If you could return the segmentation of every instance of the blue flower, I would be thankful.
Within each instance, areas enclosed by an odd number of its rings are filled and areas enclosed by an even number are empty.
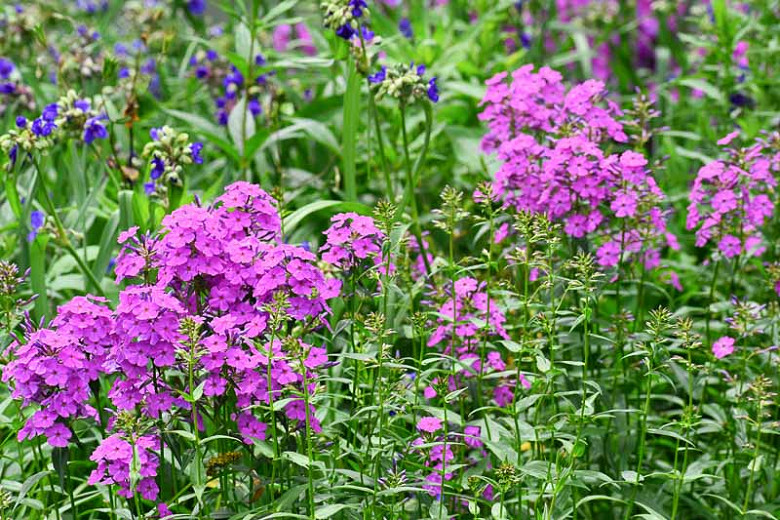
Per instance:
[[[47,121],[42,118],[36,118],[33,122],[31,129],[34,134],[39,137],[43,136],[44,137],[49,135],[56,129],[57,125],[51,121]]]
[[[433,103],[438,102],[439,98],[439,94],[437,82],[437,77],[432,77],[429,81],[428,87],[427,94],[429,98]]]
[[[28,121],[26,117],[22,116],[17,116],[15,122],[16,126],[19,128],[25,128],[27,125]]]
[[[140,72],[147,75],[152,75],[156,70],[156,62],[153,58],[149,58],[140,68]]]
[[[187,3],[187,7],[189,11],[192,15],[199,16],[204,14],[208,3],[204,0],[189,0]]]
[[[152,170],[150,171],[150,175],[151,179],[155,180],[159,178],[164,173],[165,169],[165,163],[161,158],[157,157],[152,157]]]
[[[144,191],[146,195],[150,195],[154,193],[155,189],[155,184],[153,181],[144,184]]]
[[[8,79],[13,72],[15,68],[14,64],[9,60],[5,58],[0,58],[0,79]]]
[[[7,82],[3,83],[0,83],[0,94],[12,94],[15,92],[16,88],[16,84],[12,82]]]
[[[520,36],[520,41],[522,46],[526,49],[530,49],[531,45],[531,40],[530,36],[526,33],[521,33]]]
[[[736,107],[746,107],[751,108],[755,106],[755,102],[752,98],[741,92],[735,92],[729,96],[730,103]]]
[[[374,39],[375,33],[369,29],[365,26],[361,26],[361,31],[363,38],[366,42],[369,42]]]
[[[59,108],[57,103],[53,103],[46,106],[43,110],[41,118],[45,121],[49,121],[49,122],[53,121],[57,118],[58,114],[58,110]]]
[[[400,20],[399,25],[399,30],[403,36],[410,40],[414,37],[413,32],[411,24],[410,19],[405,17]]]
[[[358,18],[362,17],[363,13],[363,9],[367,9],[367,4],[365,0],[350,0],[349,4],[352,8],[352,13],[353,17]]]
[[[255,65],[260,66],[262,66],[266,64],[266,60],[262,54],[257,54],[255,57]]]
[[[355,35],[355,31],[350,24],[344,24],[336,30],[336,35],[340,37],[345,40],[349,40]]]
[[[380,83],[386,79],[386,73],[387,69],[386,66],[382,66],[380,70],[373,74],[368,76],[369,82],[374,83]]]
[[[78,100],[77,100],[73,103],[74,107],[86,112],[90,109],[90,101],[87,99],[80,100],[82,99]]]
[[[203,144],[199,142],[195,142],[191,144],[190,148],[193,162],[197,164],[203,164],[203,159],[201,155],[202,147],[203,149]]]
[[[85,144],[91,144],[96,139],[106,139],[108,136],[108,132],[102,121],[108,118],[105,114],[101,114],[90,118],[85,122],[83,137]]]
[[[248,104],[248,107],[253,116],[257,117],[258,115],[262,113],[262,108],[260,103],[259,100],[255,99],[251,99]]]
[[[150,130],[150,137],[155,141],[159,141],[160,137],[160,133],[161,129],[159,128],[153,128],[151,129]]]
[[[31,214],[30,218],[31,230],[27,237],[28,241],[31,242],[36,238],[38,232],[43,226],[45,222],[45,215],[40,211],[35,210]]]

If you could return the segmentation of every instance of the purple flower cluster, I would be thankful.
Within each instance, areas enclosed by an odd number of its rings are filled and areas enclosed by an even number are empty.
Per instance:
[[[134,40],[129,45],[124,43],[116,43],[114,46],[114,55],[120,65],[118,76],[120,80],[124,80],[126,88],[133,89],[138,88],[139,76],[148,81],[148,89],[155,97],[159,98],[161,94],[161,80],[157,68],[157,62],[154,57],[150,56],[148,47],[142,40]]]
[[[326,242],[320,251],[323,260],[346,271],[373,266],[379,266],[383,265],[382,246],[386,236],[376,226],[374,221],[371,217],[361,216],[355,213],[343,213],[334,216],[331,220],[331,227],[325,232]]]
[[[487,81],[488,89],[482,103],[485,107],[479,118],[488,123],[489,131],[481,143],[485,152],[496,152],[502,162],[494,181],[495,192],[503,198],[506,206],[517,210],[545,214],[552,220],[564,222],[564,233],[575,238],[591,237],[598,242],[597,261],[604,267],[617,265],[624,254],[638,254],[646,267],[652,268],[659,264],[660,248],[666,245],[676,248],[676,240],[666,230],[666,214],[661,205],[665,197],[648,169],[645,157],[637,152],[607,153],[612,142],[624,143],[628,140],[619,118],[621,112],[615,104],[605,99],[606,93],[603,82],[590,80],[567,90],[559,73],[545,67],[534,73],[532,64],[513,71],[510,81],[504,72]]]
[[[50,328],[35,330],[29,328],[23,339],[12,343],[9,348],[14,357],[3,370],[2,381],[11,383],[13,388],[12,396],[23,400],[25,406],[36,404],[40,407],[26,422],[18,434],[20,440],[44,435],[50,445],[58,447],[67,446],[72,434],[69,425],[70,421],[78,418],[95,417],[95,410],[88,405],[91,382],[97,380],[100,375],[112,371],[114,365],[110,360],[110,348],[114,340],[112,314],[105,301],[94,297],[78,297],[59,308],[58,317],[52,322]]]
[[[245,93],[248,97],[247,108],[255,118],[263,113],[260,97],[261,88],[267,84],[269,75],[274,72],[257,74],[251,82],[247,82],[245,77],[235,66],[230,64],[215,51],[211,49],[207,51],[199,51],[190,58],[189,65],[193,71],[193,75],[207,86],[213,98],[217,109],[216,118],[220,125],[227,125],[229,116],[232,110]],[[256,66],[261,67],[266,64],[266,60],[261,54],[257,54],[254,59]]]
[[[413,441],[411,445],[424,455],[425,459],[422,464],[429,472],[426,476],[422,487],[433,497],[437,499],[441,498],[443,479],[448,481],[454,478],[456,472],[461,472],[489,458],[483,449],[484,443],[481,437],[481,427],[473,425],[466,426],[461,434],[451,432],[446,438],[438,433],[445,428],[442,420],[431,416],[419,418],[416,428],[422,435]],[[479,450],[477,458],[469,456],[469,450]],[[436,445],[429,446],[430,441],[437,441]]]
[[[506,369],[506,364],[497,350],[491,350],[486,354],[483,368],[480,350],[486,335],[492,338],[510,339],[504,327],[506,317],[494,299],[489,299],[484,286],[474,278],[466,277],[456,281],[454,285],[454,294],[446,295],[446,299],[436,310],[436,327],[428,341],[428,347],[444,344],[443,352],[458,359],[464,368],[462,376],[467,378],[492,370],[500,373]],[[497,380],[497,385],[494,391],[494,397],[500,406],[505,406],[512,401],[514,382]],[[438,393],[432,386],[425,389],[425,397],[431,399]],[[455,391],[458,381],[451,379],[448,384],[450,391]],[[530,386],[525,379],[521,378],[522,386]]]
[[[237,410],[232,418],[247,444],[266,437],[266,424],[257,417],[256,405],[287,398],[283,412],[292,424],[305,425],[307,412],[302,396],[305,381],[310,394],[315,391],[316,369],[328,363],[327,350],[306,343],[303,335],[323,325],[329,310],[327,300],[340,294],[340,281],[327,278],[316,265],[317,257],[306,249],[281,242],[281,220],[272,198],[255,185],[240,181],[227,187],[224,194],[208,207],[193,204],[180,207],[163,219],[161,233],[142,236],[135,227],[120,234],[121,251],[116,262],[117,282],[130,282],[119,294],[119,302],[114,312],[100,298],[78,297],[62,307],[49,329],[33,330],[10,346],[13,359],[3,371],[3,381],[11,383],[14,397],[22,399],[25,406],[39,405],[19,434],[20,439],[45,435],[52,446],[66,446],[72,437],[71,420],[96,417],[90,405],[90,383],[109,373],[114,379],[108,398],[118,409],[152,422],[163,416],[191,423],[201,399],[234,398]],[[89,482],[119,485],[126,497],[137,491],[148,500],[156,497],[155,475],[159,440],[154,434],[122,426],[117,418],[113,423],[117,433],[104,440],[91,459],[99,464]],[[196,399],[182,399],[195,390],[176,375],[191,371],[202,391]],[[131,467],[140,467],[140,481],[131,486]],[[321,431],[310,405],[312,430]]]
[[[90,475],[88,481],[90,485],[119,485],[118,494],[126,498],[132,498],[136,492],[148,500],[155,500],[160,492],[155,479],[160,461],[153,451],[159,449],[160,440],[152,435],[137,435],[116,433],[104,439],[91,455],[90,460],[97,463],[97,467]],[[137,472],[138,481],[133,483],[133,471]]]
[[[556,0],[556,15],[561,22],[589,28],[594,26],[594,21],[603,23],[606,27],[595,34],[587,34],[588,43],[594,51],[591,65],[593,77],[607,83],[613,76],[613,64],[616,54],[615,49],[621,44],[621,37],[614,29],[610,34],[606,29],[613,27],[621,10],[621,3],[617,0]],[[655,69],[657,43],[661,28],[659,19],[665,22],[669,31],[673,32],[677,31],[678,19],[684,16],[688,7],[683,3],[672,3],[667,6],[653,6],[658,3],[651,0],[636,0],[635,5],[635,42],[634,65],[638,68]],[[556,44],[551,36],[548,41],[548,48],[553,48]],[[607,32],[607,38],[596,37]],[[667,11],[662,13],[654,12],[662,9]],[[570,32],[563,32],[567,37]]]
[[[155,281],[122,290],[117,311],[118,342],[116,359],[122,375],[112,390],[111,397],[119,407],[127,409],[144,404],[151,415],[179,404],[173,393],[161,386],[156,391],[150,384],[152,370],[178,366],[177,347],[185,338],[178,326],[187,317],[201,324],[203,349],[199,367],[207,397],[224,395],[230,387],[234,389],[239,410],[269,400],[270,393],[278,400],[284,392],[302,384],[304,370],[278,340],[268,342],[266,335],[276,333],[270,326],[273,305],[283,295],[285,316],[316,328],[329,310],[325,300],[338,295],[340,284],[337,280],[327,279],[315,265],[316,257],[301,247],[280,243],[280,220],[272,199],[255,185],[240,182],[229,186],[213,207],[183,206],[163,220],[164,234],[160,237],[134,236],[135,229],[122,235],[123,249],[117,261],[117,281],[132,278]],[[299,342],[296,348],[304,359],[305,369],[313,369],[325,362],[324,350]],[[239,426],[249,439],[262,428],[248,416],[240,415]],[[301,420],[301,402],[294,401],[285,409],[290,419]],[[193,285],[198,288],[196,295],[191,293]]]
[[[760,256],[764,250],[761,228],[774,212],[774,193],[777,183],[776,176],[780,169],[780,154],[779,150],[780,134],[775,133],[767,140],[759,141],[747,148],[738,149],[728,148],[729,159],[710,162],[701,168],[690,192],[686,229],[695,230],[696,246],[702,247],[711,242],[716,245],[721,254],[728,259],[743,255]],[[725,147],[740,134],[737,130],[717,142]]]

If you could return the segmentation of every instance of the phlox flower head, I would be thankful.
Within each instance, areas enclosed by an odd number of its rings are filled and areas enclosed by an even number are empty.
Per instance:
[[[588,238],[597,244],[597,262],[604,267],[617,266],[624,255],[635,254],[648,269],[658,265],[659,249],[666,246],[676,247],[676,242],[666,229],[667,212],[663,207],[664,195],[651,174],[646,157],[636,152],[609,153],[615,144],[627,142],[619,108],[606,98],[607,92],[603,83],[592,79],[567,89],[559,73],[543,66],[535,73],[531,64],[510,73],[501,73],[488,80],[480,119],[487,123],[489,130],[482,142],[483,151],[496,154],[502,163],[495,175],[494,188],[507,209],[547,215],[550,220],[563,222],[563,232],[575,239]]]
[[[136,493],[147,500],[155,500],[160,492],[155,480],[159,461],[154,451],[159,448],[159,440],[151,435],[124,434],[120,432],[105,438],[91,455],[90,460],[97,463],[97,467],[91,473],[88,480],[88,484],[115,485],[119,486],[118,495],[127,498],[132,498]],[[131,481],[131,470],[135,466],[141,479],[135,483]]]
[[[20,342],[13,342],[8,348],[13,357],[3,371],[2,382],[10,383],[13,397],[22,400],[23,406],[35,405],[39,407],[27,421],[19,432],[19,439],[31,439],[43,434],[52,446],[63,447],[67,445],[72,435],[68,425],[71,420],[82,418],[94,418],[95,410],[88,404],[91,393],[89,384],[101,375],[112,371],[113,366],[109,359],[110,348],[115,340],[112,330],[111,313],[102,299],[78,297],[58,309],[59,315],[52,322],[50,328],[29,331]]]
[[[353,213],[343,213],[334,216],[331,220],[331,225],[325,232],[326,242],[320,251],[323,260],[345,271],[350,271],[357,268],[369,266],[382,266],[384,261],[382,257],[382,246],[385,239],[384,233],[379,230],[371,217],[363,216]]]
[[[765,249],[762,228],[774,213],[774,193],[777,183],[776,176],[780,169],[780,137],[776,133],[767,139],[758,141],[748,148],[727,148],[728,159],[712,161],[700,168],[690,193],[686,226],[687,230],[695,230],[696,246],[701,248],[711,243],[724,258],[731,258],[742,256],[760,256]],[[734,132],[719,141],[722,146],[728,146],[738,137]]]

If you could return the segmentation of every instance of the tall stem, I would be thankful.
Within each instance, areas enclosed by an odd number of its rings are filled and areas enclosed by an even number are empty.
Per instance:
[[[406,193],[404,198],[409,203],[412,213],[413,227],[413,231],[417,240],[426,270],[427,274],[431,276],[432,270],[427,255],[427,251],[423,242],[415,193],[416,181],[409,154],[409,146],[406,128],[405,105],[401,103],[400,108],[402,133],[406,171]],[[426,142],[430,133],[430,125],[429,123],[426,136]],[[403,205],[398,209],[402,210]],[[424,151],[422,157],[424,157]]]

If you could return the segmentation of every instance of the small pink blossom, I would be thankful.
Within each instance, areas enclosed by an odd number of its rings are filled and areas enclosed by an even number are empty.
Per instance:
[[[417,424],[417,429],[420,431],[430,433],[434,433],[439,430],[442,429],[443,425],[441,420],[435,417],[431,416],[427,416],[420,419]]]
[[[712,348],[713,353],[717,359],[721,359],[733,353],[735,348],[734,346],[735,342],[734,338],[728,337],[721,337],[713,343]]]

